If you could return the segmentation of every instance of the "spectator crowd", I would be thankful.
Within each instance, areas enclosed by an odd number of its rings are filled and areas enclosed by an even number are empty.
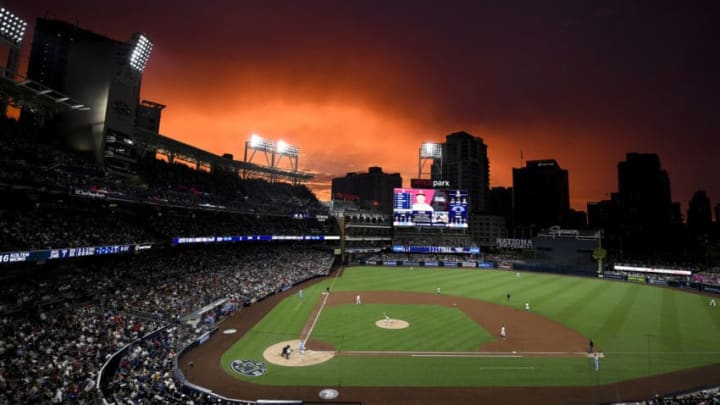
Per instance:
[[[123,360],[110,388],[111,395],[129,399],[133,403],[150,403],[162,398],[175,398],[182,394],[172,376],[172,358],[179,348],[205,330],[180,322],[208,304],[223,299],[234,304],[235,311],[245,305],[307,279],[328,274],[334,257],[330,251],[292,245],[249,244],[243,245],[161,249],[139,254],[64,263],[52,269],[29,269],[27,274],[4,280],[0,309],[0,403],[58,403],[62,402],[93,403],[100,394],[93,388],[100,367],[118,349],[163,326],[169,326],[163,332],[137,344]],[[225,306],[216,308],[209,319],[216,321],[229,314]]]
[[[316,235],[327,234],[335,230],[331,221],[320,222],[316,217],[298,218],[279,215],[244,214],[225,211],[161,207],[123,202],[112,202],[68,196],[40,195],[9,191],[4,195],[8,197],[0,202],[0,252],[23,250],[49,249],[142,243],[169,243],[173,237],[263,235]]]

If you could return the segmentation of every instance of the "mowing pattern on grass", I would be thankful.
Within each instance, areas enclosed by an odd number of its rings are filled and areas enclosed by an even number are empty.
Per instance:
[[[597,346],[608,354],[595,373],[590,359],[542,358],[469,358],[341,356],[320,365],[297,369],[270,365],[262,383],[278,386],[254,384],[239,380],[221,370],[229,358],[260,356],[268,342],[297,338],[319,297],[330,282],[326,279],[316,286],[304,285],[306,301],[302,303],[294,297],[295,289],[270,298],[248,308],[222,326],[237,328],[243,339],[235,343],[237,337],[218,334],[180,359],[180,364],[196,363],[190,381],[228,396],[252,400],[260,398],[316,400],[320,388],[337,386],[344,401],[361,401],[365,404],[384,403],[402,400],[418,403],[598,403],[651,398],[655,393],[671,393],[693,387],[718,383],[720,356],[715,346],[720,336],[720,311],[709,310],[705,297],[676,291],[669,296],[666,289],[597,280],[524,273],[518,278],[512,273],[502,271],[356,268],[346,272],[333,287],[332,296],[343,290],[349,294],[341,305],[353,302],[359,290],[365,305],[403,305],[407,302],[388,302],[386,297],[398,297],[396,290],[422,292],[425,298],[433,300],[435,288],[441,287],[443,294],[468,297],[468,305],[483,306],[474,298],[493,303],[486,312],[491,317],[498,305],[524,315],[523,302],[532,302],[533,318],[565,325],[594,339]],[[517,326],[503,318],[493,327],[477,322],[493,335],[497,335],[500,321],[507,324],[508,340],[488,343],[474,351],[487,351],[487,345],[506,343],[519,336]],[[407,384],[394,382],[399,375],[407,375],[415,382]],[[531,333],[529,340],[536,342],[543,337],[541,328]],[[379,291],[385,298],[381,301],[373,302],[370,291]],[[649,378],[638,378],[673,370],[679,371]],[[495,348],[496,352],[512,352],[511,348]],[[680,324],[674,329],[669,321],[674,318]],[[466,313],[460,297],[456,305]],[[584,350],[588,340],[582,339],[580,351]],[[225,353],[232,345],[234,354]],[[508,302],[506,295],[512,293],[512,300]]]
[[[424,294],[401,292],[362,292],[363,305],[347,305],[357,292],[334,292],[328,300],[315,332],[313,338],[336,345],[342,344],[341,350],[436,351],[469,351],[508,352],[516,351],[537,352],[581,352],[587,349],[587,338],[559,323],[530,312],[512,307],[444,294]],[[411,322],[411,327],[402,331],[385,331],[376,335],[365,326],[384,312]],[[502,340],[498,334],[502,325],[506,326],[507,338]]]
[[[333,293],[316,326],[312,339],[332,344],[338,351],[353,350],[436,350],[440,351],[455,350],[464,351],[477,349],[481,344],[493,340],[492,336],[460,310],[443,305],[425,305],[424,295],[412,294],[405,296],[408,301],[397,301],[393,304],[378,302],[382,294],[374,292],[364,294],[367,302],[360,305],[340,304],[349,293]],[[391,317],[407,321],[410,327],[402,329],[386,329],[377,327],[376,322],[385,322],[381,319],[385,312]]]

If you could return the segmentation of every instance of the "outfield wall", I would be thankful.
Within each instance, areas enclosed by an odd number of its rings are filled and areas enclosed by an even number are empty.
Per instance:
[[[389,267],[424,267],[467,268],[471,268],[492,269],[496,267],[494,263],[483,261],[420,261],[398,260],[361,260],[352,265],[384,266]]]
[[[352,265],[384,266],[389,267],[417,267],[440,268],[466,268],[515,270],[564,275],[595,277],[611,280],[642,283],[651,285],[693,290],[705,293],[720,295],[720,286],[696,282],[679,282],[643,276],[630,276],[626,274],[598,273],[595,265],[576,265],[566,266],[547,263],[522,261],[506,262],[474,261],[438,261],[380,260],[361,260]]]

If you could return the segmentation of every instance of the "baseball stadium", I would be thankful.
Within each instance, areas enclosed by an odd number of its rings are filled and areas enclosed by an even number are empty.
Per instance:
[[[142,75],[154,46],[150,38],[139,32],[126,41],[109,38],[61,20],[36,18],[32,53],[26,74],[19,74],[17,62],[27,22],[2,7],[0,19],[13,22],[0,36],[9,58],[0,76],[0,152],[0,357],[0,404],[41,403],[116,404],[596,404],[717,403],[720,399],[720,265],[718,220],[706,229],[700,250],[668,236],[693,233],[684,223],[668,229],[644,228],[630,217],[595,228],[587,221],[548,222],[547,226],[523,226],[521,181],[511,197],[491,205],[486,144],[464,131],[448,135],[446,143],[419,144],[417,177],[405,188],[399,174],[389,174],[376,167],[333,180],[331,201],[320,201],[307,184],[316,174],[299,170],[300,147],[252,133],[244,143],[244,159],[218,155],[158,133],[163,104],[139,98]],[[486,153],[471,164],[453,161],[452,151],[464,144]],[[541,175],[564,175],[554,161],[535,161],[525,169],[542,168]],[[664,243],[651,255],[641,241]],[[683,262],[668,259],[683,250]],[[485,182],[463,183],[468,176]],[[62,57],[42,59],[48,53]]]
[[[651,398],[661,391],[680,392],[692,385],[711,385],[717,381],[718,353],[714,348],[717,317],[704,295],[627,283],[563,276],[498,270],[401,268],[356,266],[347,268],[304,289],[302,299],[292,290],[266,304],[257,322],[228,320],[213,337],[180,358],[180,364],[194,363],[190,378],[215,392],[233,396],[257,390],[259,396],[313,399],[322,388],[334,388],[345,401],[361,403],[376,401],[411,400],[419,403],[524,402],[575,403],[608,403]],[[232,366],[240,361],[262,363],[262,373],[253,367],[252,372]],[[285,343],[294,349],[287,360],[279,356]],[[223,333],[228,328],[244,332],[241,338]],[[599,352],[599,369],[595,369],[592,353]],[[303,354],[297,349],[300,340],[307,344]],[[508,330],[504,340],[499,332],[503,324]],[[363,299],[361,304],[355,304],[357,295]]]

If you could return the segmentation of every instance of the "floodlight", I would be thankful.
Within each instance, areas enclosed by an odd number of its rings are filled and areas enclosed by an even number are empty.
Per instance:
[[[293,157],[297,156],[300,150],[295,146],[289,144],[281,140],[276,143],[275,150],[278,154]]]
[[[253,163],[253,159],[259,151],[265,158],[267,167],[270,171],[266,172],[271,182],[273,182],[279,177],[287,176],[288,171],[284,169],[280,169],[280,163],[287,160],[292,167],[292,173],[298,173],[298,164],[299,148],[289,144],[283,140],[273,141],[262,138],[257,134],[253,133],[248,141],[245,142],[244,162],[249,163]]]
[[[274,146],[272,141],[267,140],[256,134],[252,134],[249,143],[250,148],[259,150],[267,152],[274,152]]]
[[[265,143],[264,139],[262,138],[258,135],[253,133],[251,136],[250,142],[250,146],[254,148],[261,146],[264,142]]]
[[[10,43],[13,47],[19,47],[21,44],[25,30],[28,24],[13,14],[8,10],[4,8],[0,8],[0,39]]]
[[[289,150],[285,153],[289,156],[296,157],[299,155],[299,148],[295,146],[289,146]]]
[[[421,147],[421,158],[435,158],[440,159],[442,154],[441,145],[436,143],[424,143]]]
[[[130,56],[130,65],[135,69],[141,73],[143,72],[146,66],[150,56],[153,46],[152,42],[145,36],[139,33],[136,38],[134,46]]]

